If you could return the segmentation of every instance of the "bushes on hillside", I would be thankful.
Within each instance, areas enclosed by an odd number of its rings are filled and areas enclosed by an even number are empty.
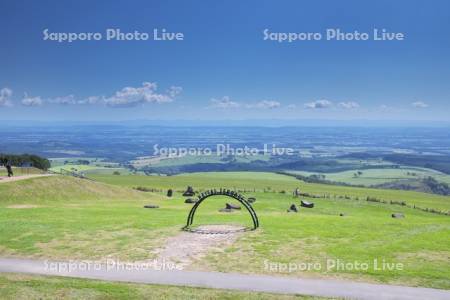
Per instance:
[[[450,188],[448,184],[446,183],[437,181],[435,178],[431,177],[427,177],[423,179],[423,182],[433,193],[441,195],[450,195]]]
[[[46,170],[50,168],[50,164],[49,160],[36,155],[28,154],[15,155],[13,154],[0,154],[0,164],[6,165],[8,162],[12,164],[10,165],[17,166],[21,166],[31,164],[31,166],[39,169]]]

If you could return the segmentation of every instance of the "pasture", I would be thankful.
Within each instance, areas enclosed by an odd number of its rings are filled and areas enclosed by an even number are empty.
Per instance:
[[[382,168],[362,169],[358,169],[333,173],[322,173],[302,171],[287,171],[288,173],[309,176],[315,174],[324,175],[326,180],[345,183],[355,185],[372,186],[400,180],[411,179],[418,179],[430,176],[438,180],[446,183],[450,183],[450,175],[435,170],[416,167],[404,167],[396,168]]]

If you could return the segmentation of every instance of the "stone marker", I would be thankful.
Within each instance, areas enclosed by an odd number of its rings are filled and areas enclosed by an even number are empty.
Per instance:
[[[256,198],[254,197],[250,197],[246,200],[250,203],[254,203],[256,200]]]
[[[347,215],[343,213],[340,213],[339,216],[342,216],[340,217]]]
[[[229,209],[234,209],[239,210],[242,208],[238,205],[235,205],[227,203],[226,202],[226,207],[224,208]]]
[[[197,200],[191,198],[187,198],[185,201],[185,203],[195,203],[199,200]]]
[[[390,216],[392,216],[392,218],[404,218],[405,217],[404,214],[400,213],[394,213]]]
[[[159,208],[159,206],[158,205],[148,204],[149,205],[144,205],[144,208]]]
[[[167,192],[167,197],[172,197],[173,193],[173,190],[171,189],[170,188]]]
[[[194,196],[195,193],[192,187],[190,186],[188,186],[186,190],[183,194],[184,197],[190,197]]]
[[[314,203],[312,203],[302,200],[301,202],[301,206],[307,208],[312,208],[314,207]]]
[[[287,211],[288,212],[293,212],[297,213],[298,211],[298,209],[296,205],[294,204],[292,204]]]

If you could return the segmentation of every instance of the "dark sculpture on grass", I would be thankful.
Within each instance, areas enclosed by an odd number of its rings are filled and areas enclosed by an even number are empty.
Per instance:
[[[188,186],[186,190],[183,194],[184,197],[191,197],[195,195],[195,193],[192,187],[190,186]]]
[[[301,206],[307,208],[314,208],[314,203],[302,200],[301,202]]]
[[[291,204],[291,205],[287,210],[287,212],[292,212],[297,213],[298,211],[298,209],[296,205],[295,204]]]
[[[198,201],[195,199],[191,198],[187,198],[185,201],[185,203],[190,204],[196,203]]]
[[[234,191],[226,189],[221,189],[217,190],[213,189],[207,191],[200,194],[197,201],[192,208],[188,216],[187,223],[184,229],[188,229],[193,223],[195,213],[199,205],[206,199],[213,196],[227,196],[233,198],[238,201],[246,208],[249,213],[251,217],[253,222],[253,226],[252,230],[258,229],[259,225],[259,221],[255,211],[249,202],[240,194]]]

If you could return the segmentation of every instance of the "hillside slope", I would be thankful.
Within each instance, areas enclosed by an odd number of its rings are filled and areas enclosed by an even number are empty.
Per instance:
[[[34,178],[25,180],[0,184],[0,205],[11,203],[30,202],[35,203],[59,201],[75,201],[110,200],[117,200],[148,199],[149,194],[138,192],[130,188],[116,186],[98,182],[66,176],[53,176],[49,177]]]
[[[265,172],[205,172],[201,173],[189,173],[172,176],[112,175],[90,175],[90,178],[110,184],[127,187],[140,186],[157,189],[166,189],[185,190],[188,185],[193,186],[195,190],[203,189],[218,188],[222,187],[232,189],[238,189],[250,191],[284,192],[290,195],[295,188],[299,188],[303,192],[315,195],[324,195],[333,198],[343,199],[347,198],[364,200],[368,197],[375,198],[386,201],[404,202],[411,206],[415,205],[422,208],[436,209],[445,212],[450,211],[450,197],[410,191],[353,187],[329,185],[325,184],[307,183],[290,176]]]

